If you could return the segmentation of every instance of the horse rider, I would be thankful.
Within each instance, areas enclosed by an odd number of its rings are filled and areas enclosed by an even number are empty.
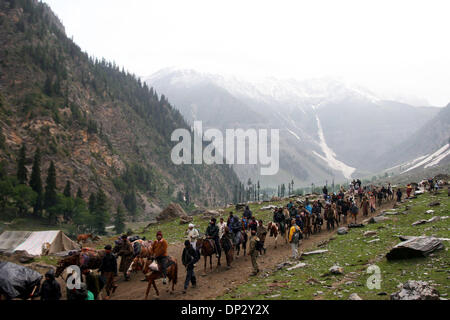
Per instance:
[[[224,218],[222,217],[221,216],[220,221],[218,225],[219,229],[219,239],[223,239],[222,238],[225,233],[225,227],[227,227],[227,225],[224,221]]]
[[[168,253],[167,251],[168,247],[168,243],[163,237],[162,231],[158,231],[156,235],[156,240],[153,245],[153,254],[160,269],[163,276],[163,284],[167,284],[167,266],[169,261],[168,260]]]
[[[119,268],[119,272],[123,272],[124,274],[125,281],[129,281],[130,279],[128,275],[127,276],[127,271],[133,259],[133,254],[134,252],[133,247],[131,243],[128,239],[128,235],[122,235],[118,254],[121,258],[121,260]]]
[[[280,225],[281,233],[285,234],[284,233],[285,229],[284,216],[280,208],[276,208],[274,212],[273,219],[274,222],[279,224]]]
[[[229,227],[233,235],[234,243],[234,245],[238,245],[240,241],[242,226],[242,225],[238,218],[234,216],[230,215],[230,223]]]
[[[252,217],[252,212],[249,208],[249,206],[246,206],[245,211],[244,209],[243,217],[244,217],[248,220],[246,221],[250,221]]]
[[[199,236],[199,232],[195,227],[193,224],[189,224],[187,232],[188,239],[194,250],[196,250],[196,243]]]
[[[211,218],[210,223],[207,228],[205,234],[207,239],[212,239],[214,242],[215,249],[216,253],[216,257],[219,258],[221,254],[221,249],[219,239],[219,229],[216,225],[216,218]]]

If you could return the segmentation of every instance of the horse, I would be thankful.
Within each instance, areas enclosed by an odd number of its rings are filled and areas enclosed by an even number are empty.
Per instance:
[[[84,248],[80,250],[82,251],[74,252],[63,258],[58,262],[55,274],[55,278],[59,277],[68,266],[75,265],[80,267],[84,266],[90,269],[98,269],[101,265],[102,260],[105,254],[105,250],[97,250],[89,248]]]
[[[314,234],[320,233],[321,231],[321,227],[323,223],[323,219],[319,216],[317,214],[313,214],[312,216],[312,220],[313,230]]]
[[[241,244],[244,251],[243,255],[245,256],[246,254],[246,249],[248,238],[247,232],[242,228],[238,243],[235,243],[234,246],[236,249],[236,256],[238,257],[240,253],[241,246]],[[233,233],[233,240],[236,238]]]
[[[131,272],[137,272],[142,270],[144,264],[144,260],[145,258],[149,258],[153,255],[152,248],[153,243],[151,240],[147,241],[140,239],[133,242],[132,241],[133,251],[133,259],[127,271],[127,276],[130,276]]]
[[[216,252],[215,248],[214,241],[213,239],[207,239],[201,238],[197,240],[196,245],[197,250],[199,250],[200,254],[205,257],[204,258],[204,271],[206,274],[206,269],[207,257],[211,258],[210,259],[210,270],[212,270],[212,257],[215,252]],[[217,268],[221,265],[220,261],[221,255],[219,255],[218,259]]]
[[[89,234],[81,234],[77,236],[77,242],[80,244],[85,243],[89,238],[93,239],[93,234],[91,233]]]
[[[309,238],[310,235],[312,235],[312,215],[310,214],[306,214],[305,216],[304,227],[305,233],[304,231],[305,238]]]
[[[275,248],[277,248],[277,244],[278,236],[280,232],[280,227],[279,223],[269,222],[267,228],[269,232],[269,236],[275,238]]]
[[[227,263],[227,269],[231,269],[231,264],[233,260],[234,252],[234,247],[232,241],[230,241],[229,237],[228,239],[229,231],[228,227],[225,227],[225,229],[224,234],[220,240],[220,244],[225,254],[226,259]]]
[[[158,271],[153,270],[149,267],[153,263],[154,259],[150,258],[145,258],[145,261],[142,270],[148,282],[148,285],[145,296],[145,300],[147,300],[152,284],[156,292],[157,297],[159,297],[159,292],[155,282],[155,280],[159,279],[163,276],[161,271],[159,271],[159,265],[158,267]],[[177,284],[178,276],[178,269],[177,260],[174,258],[169,256],[169,265],[167,269],[167,276],[169,280],[169,285],[172,281],[172,288],[170,294],[173,294],[175,285]]]
[[[137,257],[146,258],[150,257],[152,253],[152,248],[153,242],[150,240],[146,241],[146,240],[139,239],[131,243],[133,248],[133,257]]]

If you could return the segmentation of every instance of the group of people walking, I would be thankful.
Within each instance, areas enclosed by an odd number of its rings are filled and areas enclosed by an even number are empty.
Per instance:
[[[275,208],[272,222],[267,228],[262,220],[257,220],[247,205],[241,218],[230,212],[226,222],[222,216],[217,224],[217,218],[211,218],[210,222],[204,233],[206,239],[213,243],[214,253],[219,259],[223,250],[228,251],[228,247],[222,248],[221,243],[230,243],[232,247],[241,245],[242,239],[247,237],[247,232],[250,230],[249,249],[253,270],[252,275],[256,275],[260,272],[257,260],[258,256],[266,253],[265,240],[268,233],[272,234],[273,230],[268,230],[272,224],[276,225],[276,229],[286,240],[291,245],[293,259],[299,259],[298,249],[303,238],[320,231],[325,219],[328,231],[333,229],[342,222],[346,224],[349,214],[355,224],[360,210],[366,217],[385,201],[394,200],[394,190],[390,184],[381,187],[369,186],[362,186],[360,180],[355,180],[350,184],[348,192],[342,186],[338,192],[329,193],[327,187],[323,188],[323,198],[311,201],[307,197],[303,203],[298,201],[294,204],[292,200],[285,206]],[[109,245],[105,246],[105,252],[97,275],[87,268],[81,268],[84,279],[80,288],[74,289],[67,289],[67,298],[74,300],[90,300],[99,299],[103,287],[106,292],[105,299],[109,299],[111,295],[118,287],[114,280],[118,274],[117,257],[121,257],[119,272],[124,272],[124,281],[129,281],[128,269],[134,256],[133,246],[125,234],[116,243],[114,249]],[[200,251],[197,244],[200,237],[200,233],[193,224],[189,224],[181,260],[186,269],[186,276],[183,293],[187,290],[190,283],[194,289],[197,285],[197,279],[194,271],[196,264],[200,258]],[[168,242],[162,237],[162,232],[158,231],[156,239],[152,244],[152,256],[156,261],[162,274],[163,283],[166,283],[168,259]],[[55,279],[54,272],[49,271],[46,275],[40,294],[42,300],[57,300],[61,298],[61,288]],[[399,203],[402,198],[401,189],[397,189],[395,194]],[[412,187],[408,185],[406,191],[408,198],[412,191]],[[224,238],[229,241],[222,241]]]

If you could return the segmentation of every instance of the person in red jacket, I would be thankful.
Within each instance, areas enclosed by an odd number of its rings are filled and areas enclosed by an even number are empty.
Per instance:
[[[153,254],[156,260],[163,275],[163,284],[167,284],[167,275],[168,255],[167,251],[168,247],[168,242],[164,239],[161,231],[158,231],[156,236],[157,238],[153,245]]]

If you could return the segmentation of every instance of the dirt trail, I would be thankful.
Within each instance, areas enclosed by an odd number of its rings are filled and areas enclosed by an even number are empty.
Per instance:
[[[176,257],[179,264],[178,282],[175,288],[174,294],[170,294],[167,290],[170,286],[162,284],[162,280],[157,280],[157,286],[160,292],[160,299],[167,300],[211,300],[226,293],[227,289],[231,289],[248,281],[252,270],[250,256],[243,257],[241,251],[241,256],[234,260],[231,269],[227,271],[225,262],[222,256],[222,266],[217,269],[217,259],[213,257],[213,270],[210,271],[208,259],[206,276],[204,273],[204,263],[203,256],[197,264],[195,271],[197,278],[197,288],[193,290],[190,286],[186,294],[182,294],[186,272],[181,263],[181,254],[184,247],[182,243],[178,243],[169,247],[169,255]],[[291,250],[289,244],[285,244],[285,241],[279,237],[277,249],[274,248],[274,238],[267,237],[266,242],[267,254],[259,257],[258,262],[261,273],[273,271],[277,264],[286,261],[291,255]],[[140,272],[131,276],[131,281],[127,282],[123,281],[123,275],[119,274],[118,287],[111,300],[143,300],[147,286],[147,282],[142,282],[143,274]],[[337,233],[337,228],[333,231],[327,231],[325,225],[321,233],[312,236],[308,239],[303,239],[298,252],[304,252],[316,247],[319,243],[330,238]],[[369,217],[374,216],[382,210],[392,207],[395,201],[387,201],[372,214],[369,213]],[[359,224],[368,217],[362,217],[362,211],[361,210],[357,220]],[[155,299],[156,295],[154,289],[152,288],[149,295],[149,299]],[[348,224],[351,220],[348,218]],[[341,222],[340,226],[344,226]]]

